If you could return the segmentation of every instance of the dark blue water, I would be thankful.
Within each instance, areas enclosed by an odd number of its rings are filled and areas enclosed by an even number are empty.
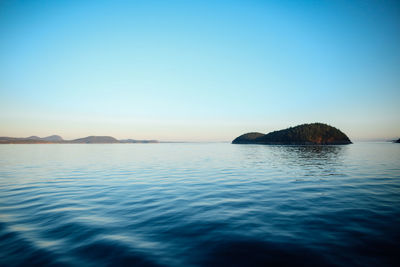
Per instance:
[[[358,143],[347,146],[273,146],[217,144],[77,145],[0,145],[0,266],[28,265],[141,266],[264,266],[268,265],[317,266],[394,266],[400,264],[400,144],[384,143]]]

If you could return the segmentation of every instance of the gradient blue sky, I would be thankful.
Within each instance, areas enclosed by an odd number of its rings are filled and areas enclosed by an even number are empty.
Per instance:
[[[92,135],[111,135],[118,138],[144,138],[164,140],[229,141],[238,135],[250,131],[267,132],[307,122],[325,122],[341,129],[353,140],[400,137],[400,5],[397,1],[117,1],[0,1],[0,136],[61,135],[66,139]]]

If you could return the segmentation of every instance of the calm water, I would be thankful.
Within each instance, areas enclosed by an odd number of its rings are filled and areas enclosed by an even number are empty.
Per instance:
[[[79,145],[0,145],[0,265],[80,265],[91,266],[113,265],[158,266],[243,266],[274,265],[391,266],[400,264],[400,144],[384,143],[358,143],[348,146],[307,147],[216,144]]]

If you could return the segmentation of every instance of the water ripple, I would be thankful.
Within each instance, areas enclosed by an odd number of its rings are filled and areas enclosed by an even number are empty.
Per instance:
[[[0,145],[0,266],[36,265],[45,266],[125,266],[247,266],[284,265],[294,266],[394,266],[400,264],[400,147],[387,143],[362,143],[344,146],[275,146],[212,144],[106,145]]]

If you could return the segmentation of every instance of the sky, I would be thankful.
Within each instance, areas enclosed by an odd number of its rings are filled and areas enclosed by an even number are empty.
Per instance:
[[[0,5],[0,136],[24,137],[33,135],[42,136],[57,134],[69,139],[93,135],[109,135],[119,138],[154,139],[168,141],[230,141],[240,134],[256,131],[265,133],[304,123],[323,122],[339,128],[353,140],[391,139],[400,137],[400,1],[234,1],[100,1],[15,1],[1,0]]]

